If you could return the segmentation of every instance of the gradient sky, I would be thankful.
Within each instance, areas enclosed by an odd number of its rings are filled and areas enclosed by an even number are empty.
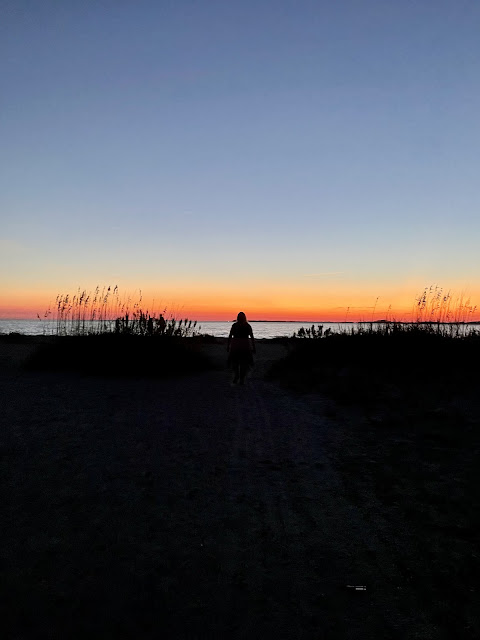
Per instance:
[[[415,295],[433,283],[480,302],[480,126],[480,4],[475,0],[291,0],[48,1],[3,0],[0,6],[0,317],[41,314],[57,294],[109,284],[134,295],[141,288],[145,300],[155,299],[198,319],[230,319],[242,308],[250,319],[346,319],[368,319],[377,298],[376,317],[384,317],[389,304],[397,317],[411,310]]]

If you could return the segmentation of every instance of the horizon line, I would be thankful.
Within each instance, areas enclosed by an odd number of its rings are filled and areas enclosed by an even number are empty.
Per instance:
[[[257,322],[280,323],[337,324],[386,324],[388,323],[395,324],[480,324],[480,319],[466,321],[458,320],[447,321],[429,320],[398,320],[394,319],[390,320],[384,319],[367,320],[300,320],[254,319],[248,320],[248,322],[257,323]],[[57,322],[56,318],[28,318],[0,317],[0,321],[21,322]],[[197,325],[201,325],[201,323],[226,323],[228,324],[236,322],[236,318],[232,320],[196,320]],[[98,320],[87,320],[87,322],[98,322]],[[114,318],[107,320],[113,322]],[[65,322],[71,322],[71,319]]]

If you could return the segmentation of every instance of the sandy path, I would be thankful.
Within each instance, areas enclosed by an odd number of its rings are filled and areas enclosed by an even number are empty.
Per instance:
[[[159,381],[89,379],[70,376],[27,374],[5,369],[1,376],[3,392],[1,452],[2,456],[2,616],[11,638],[73,637],[192,638],[442,638],[418,613],[418,605],[403,584],[388,531],[395,523],[382,521],[381,516],[367,518],[346,499],[327,446],[333,427],[317,408],[260,379],[271,354],[259,346],[258,366],[245,387],[231,387],[229,373],[219,370],[179,380]],[[367,592],[352,592],[346,584],[367,585]],[[216,346],[214,352],[220,362],[225,354]],[[375,514],[376,504],[365,507]]]

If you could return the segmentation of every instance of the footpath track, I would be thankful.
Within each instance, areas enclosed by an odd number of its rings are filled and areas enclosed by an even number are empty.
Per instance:
[[[397,523],[365,517],[379,508],[370,502],[359,508],[348,501],[328,443],[335,425],[322,414],[320,397],[314,410],[308,402],[262,380],[269,354],[259,353],[259,363],[245,387],[231,386],[229,373],[222,369],[174,380],[119,380],[33,373],[7,369],[0,372],[2,391],[2,506],[1,573],[3,638],[109,637],[156,638],[313,638],[442,638],[413,592],[405,585],[397,560],[398,549],[390,533]],[[367,587],[360,591],[346,585]]]

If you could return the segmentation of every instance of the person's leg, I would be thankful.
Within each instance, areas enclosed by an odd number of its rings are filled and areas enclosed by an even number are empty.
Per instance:
[[[240,384],[243,385],[244,383],[246,373],[247,369],[247,365],[246,364],[242,362],[240,365],[239,376],[240,374]]]
[[[235,362],[233,366],[234,372],[234,377],[233,382],[234,384],[238,382],[239,378],[240,371],[238,370],[240,369],[239,364],[238,362]]]

